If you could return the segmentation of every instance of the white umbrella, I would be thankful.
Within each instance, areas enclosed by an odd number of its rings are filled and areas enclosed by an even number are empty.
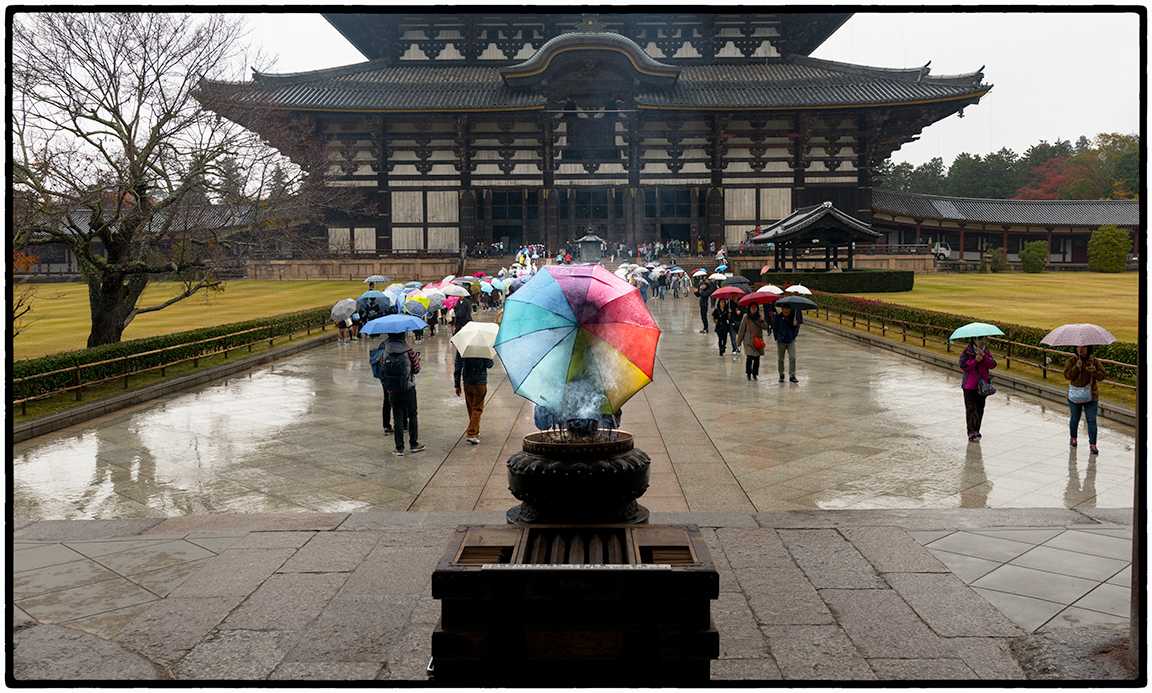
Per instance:
[[[455,296],[463,298],[470,297],[471,293],[468,289],[456,284],[450,284],[441,289],[445,296]]]
[[[778,295],[783,293],[783,290],[781,288],[771,284],[767,284],[756,291],[776,294]]]
[[[813,293],[809,289],[801,285],[794,285],[788,287],[785,291],[787,292],[804,295],[810,295]]]
[[[458,351],[462,358],[496,358],[497,354],[494,347],[499,329],[498,324],[475,321],[471,321],[463,327],[454,335],[449,340]]]
[[[692,277],[698,277],[706,275],[708,273],[704,270],[699,270],[691,274]]]
[[[1057,346],[1106,345],[1114,342],[1118,339],[1104,328],[1093,324],[1082,323],[1080,324],[1067,324],[1057,327],[1040,340],[1042,344]]]
[[[723,280],[727,276],[722,273],[717,272],[708,276],[709,279],[716,280]]]

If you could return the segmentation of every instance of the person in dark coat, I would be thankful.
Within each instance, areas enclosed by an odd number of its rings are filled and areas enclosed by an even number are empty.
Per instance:
[[[703,277],[694,290],[699,299],[700,313],[703,327],[700,333],[708,333],[707,323],[709,303],[709,299],[716,287],[713,282]]]
[[[420,371],[420,355],[412,349],[405,340],[405,333],[389,334],[385,348],[387,354],[406,354],[409,360],[407,388],[403,390],[387,390],[393,414],[393,430],[395,446],[393,454],[397,456],[404,456],[404,431],[406,426],[409,434],[410,452],[415,453],[425,450],[426,446],[418,442],[418,425],[415,377]]]
[[[729,299],[718,299],[716,307],[712,310],[712,315],[719,346],[719,355],[723,356],[725,352],[726,344],[730,336],[729,322],[730,318]],[[737,348],[736,341],[734,337],[732,341],[733,351],[735,352]]]
[[[738,330],[744,314],[747,312],[744,307],[740,306],[737,300],[729,300],[728,304],[729,316],[728,322],[732,347],[732,352],[733,360],[737,359],[740,353],[740,345],[738,339]]]
[[[777,348],[779,381],[784,382],[784,363],[785,353],[787,353],[789,362],[789,380],[793,383],[799,382],[796,376],[796,355],[795,340],[798,334],[799,327],[803,322],[801,311],[793,309],[787,306],[780,306],[778,311],[772,317],[772,330]]]
[[[461,297],[457,302],[454,308],[453,335],[457,332],[465,325],[472,320],[472,304],[469,298]]]
[[[469,418],[469,422],[465,437],[470,444],[479,444],[479,437],[480,422],[487,390],[487,370],[495,365],[492,358],[463,358],[457,350],[454,363],[454,383],[456,396],[464,396]]]

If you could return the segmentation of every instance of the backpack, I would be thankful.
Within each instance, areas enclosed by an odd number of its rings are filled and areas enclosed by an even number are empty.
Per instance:
[[[408,352],[393,352],[383,354],[380,367],[381,373],[380,378],[385,389],[389,392],[402,392],[409,389],[409,374],[410,368]]]

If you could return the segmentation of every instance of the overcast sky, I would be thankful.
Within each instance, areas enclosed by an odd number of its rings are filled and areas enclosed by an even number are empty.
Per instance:
[[[984,81],[994,87],[977,106],[966,109],[963,119],[954,115],[923,130],[920,141],[906,145],[892,155],[893,161],[919,165],[938,155],[948,167],[960,152],[983,155],[1008,147],[1019,155],[1039,140],[1076,139],[1082,134],[1090,138],[1101,132],[1139,133],[1141,73],[1139,46],[1139,17],[1136,13],[1046,12],[1027,13],[919,13],[903,12],[857,13],[811,55],[817,58],[888,68],[919,67],[930,61],[932,75],[951,75],[973,72],[984,66]],[[365,58],[318,14],[253,14],[251,40],[277,59],[275,73],[300,72],[361,62]]]

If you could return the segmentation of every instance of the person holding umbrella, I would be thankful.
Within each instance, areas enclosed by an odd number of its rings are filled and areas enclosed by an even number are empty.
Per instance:
[[[777,349],[777,361],[779,381],[784,383],[784,364],[785,356],[787,352],[789,365],[789,381],[794,384],[799,382],[796,376],[796,353],[795,340],[798,335],[799,326],[803,323],[803,318],[800,310],[787,305],[781,305],[778,312],[774,312],[772,318],[772,330]]]
[[[733,360],[736,360],[740,352],[738,336],[739,326],[746,311],[743,307],[739,305],[737,299],[731,299],[728,303],[728,323],[730,335],[730,340],[733,348],[732,353]]]
[[[409,434],[410,452],[417,453],[426,449],[426,445],[418,443],[418,425],[415,377],[420,371],[420,355],[408,346],[403,332],[389,334],[386,344],[382,368],[383,373],[382,384],[387,393],[393,416],[393,431],[395,445],[393,456],[404,456],[404,431],[406,426]]]
[[[494,353],[494,349],[486,342],[478,345],[473,349],[466,344],[470,333],[485,331],[490,333],[491,343],[494,344],[497,332],[491,324],[475,322],[471,324],[452,338],[457,346],[454,362],[454,383],[456,397],[464,396],[469,421],[465,436],[467,442],[474,445],[479,445],[480,422],[487,390],[487,371],[494,366],[494,360],[486,356],[472,356],[472,352],[489,351]],[[469,352],[469,356],[465,357],[462,352]],[[465,344],[464,349],[460,348],[460,344]]]
[[[1069,429],[1070,433],[1070,447],[1077,447],[1077,437],[1081,415],[1086,419],[1090,445],[1090,455],[1097,455],[1097,426],[1098,396],[1097,381],[1107,379],[1107,374],[1100,360],[1093,356],[1093,346],[1089,345],[1075,346],[1075,352],[1067,361],[1064,370],[1064,376],[1070,383],[1068,399],[1070,411]]]
[[[720,298],[712,312],[713,321],[715,326],[715,331],[717,336],[720,356],[724,355],[726,344],[731,334],[730,325],[730,315],[729,300],[726,298]],[[737,341],[733,335],[732,340],[733,353],[735,354],[737,350]]]
[[[741,345],[746,356],[746,380],[758,379],[760,358],[764,353],[765,342],[764,337],[765,331],[771,331],[771,327],[760,311],[759,304],[751,303],[741,320],[737,335],[737,343]]]
[[[707,323],[709,300],[715,289],[715,285],[706,277],[702,277],[699,283],[694,290],[699,298],[700,316],[702,321],[703,329],[699,332],[703,334],[708,332]]]
[[[990,383],[989,371],[996,368],[996,362],[991,352],[987,347],[987,336],[979,336],[972,339],[959,357],[959,363],[964,373],[962,384],[964,398],[967,430],[969,442],[976,442],[982,437],[980,431],[987,395],[981,393],[981,383]]]

